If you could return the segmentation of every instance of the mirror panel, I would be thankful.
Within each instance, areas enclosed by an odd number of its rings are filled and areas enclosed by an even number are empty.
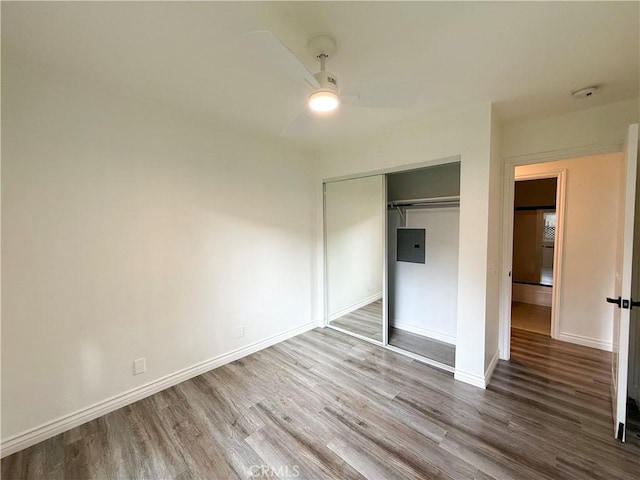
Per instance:
[[[379,175],[368,177],[325,183],[325,242],[326,264],[326,308],[328,325],[381,342],[383,341],[383,271],[385,218],[386,210],[385,205],[384,176]]]

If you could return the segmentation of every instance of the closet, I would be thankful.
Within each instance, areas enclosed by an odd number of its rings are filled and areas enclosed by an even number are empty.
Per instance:
[[[457,315],[460,183],[460,163],[457,158],[446,163],[422,168],[352,178],[324,181],[325,309],[327,326],[403,353],[449,371],[454,371]]]
[[[455,365],[458,276],[460,163],[454,163],[411,171],[387,175],[387,251],[388,279],[388,345],[422,356],[450,368]]]

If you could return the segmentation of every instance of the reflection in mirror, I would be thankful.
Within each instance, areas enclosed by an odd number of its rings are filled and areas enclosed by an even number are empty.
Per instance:
[[[325,184],[325,231],[327,311],[329,325],[381,342],[383,338],[383,315],[382,311],[383,271],[384,187],[383,177],[381,175],[334,182]]]

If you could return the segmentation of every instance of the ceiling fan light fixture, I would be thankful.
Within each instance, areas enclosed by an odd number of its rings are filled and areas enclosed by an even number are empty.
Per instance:
[[[323,90],[325,89],[316,91],[309,96],[308,103],[310,109],[316,112],[330,112],[336,110],[340,103],[338,95],[334,92],[330,90]]]

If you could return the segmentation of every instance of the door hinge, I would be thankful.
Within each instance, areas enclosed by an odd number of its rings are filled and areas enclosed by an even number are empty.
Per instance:
[[[619,421],[618,428],[616,438],[621,441],[623,440],[624,430],[624,424],[620,422]]]

